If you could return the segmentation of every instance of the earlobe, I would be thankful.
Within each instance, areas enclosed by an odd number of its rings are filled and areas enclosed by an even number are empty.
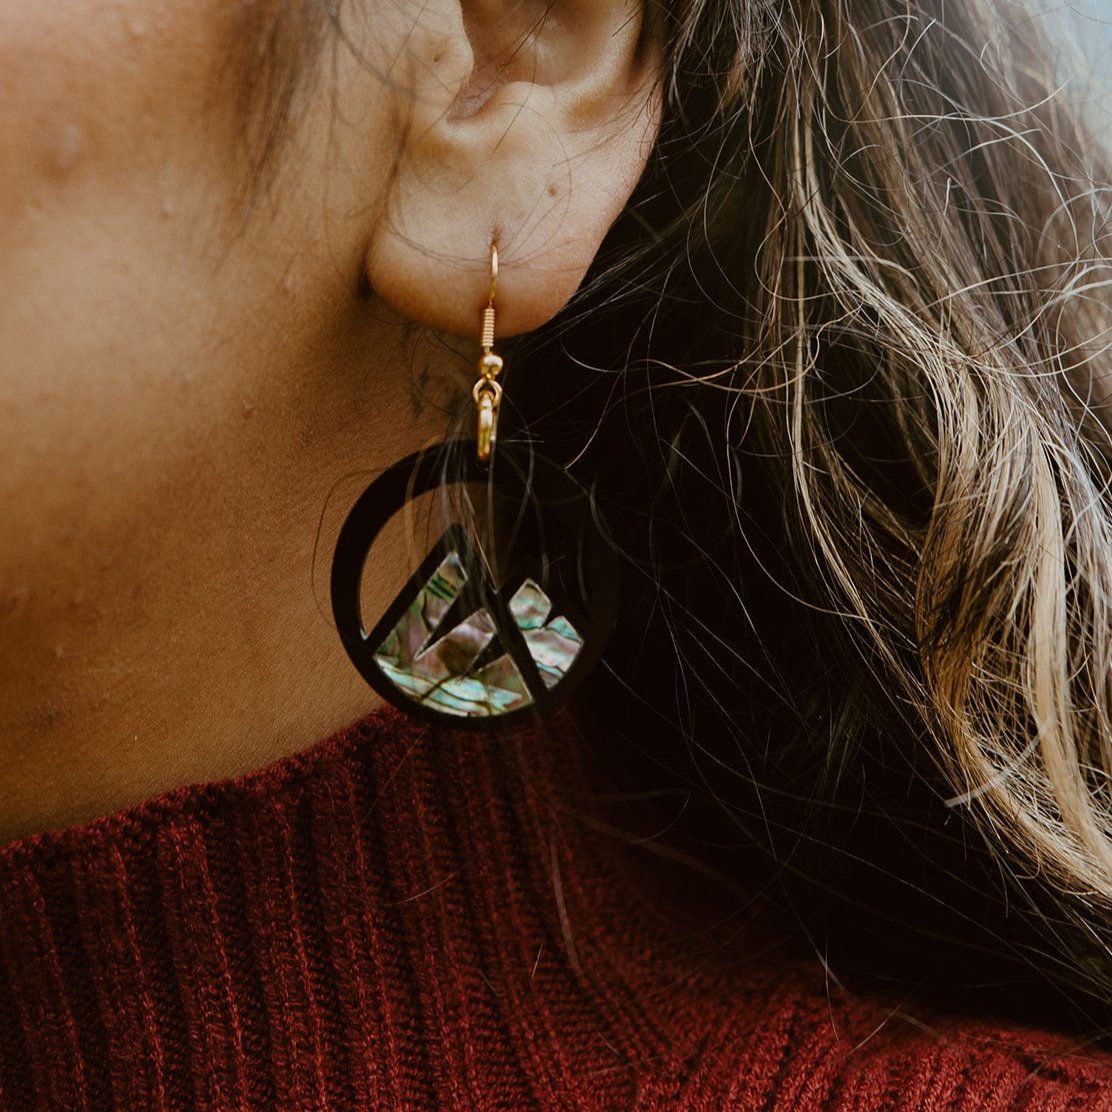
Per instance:
[[[444,0],[432,21],[427,6],[407,44],[410,88],[396,88],[401,120],[397,168],[384,210],[371,234],[366,263],[369,283],[384,300],[411,319],[461,336],[475,333],[484,301],[490,245],[497,242],[501,258],[499,331],[506,336],[536,328],[560,310],[578,286],[606,232],[622,210],[645,165],[657,127],[656,75],[650,51],[645,51],[639,0]]]

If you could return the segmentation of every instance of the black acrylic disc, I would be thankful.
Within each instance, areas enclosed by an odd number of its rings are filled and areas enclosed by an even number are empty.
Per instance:
[[[618,557],[599,524],[591,496],[562,470],[536,455],[500,446],[490,467],[478,463],[473,444],[455,443],[405,458],[379,476],[355,503],[339,535],[332,566],[331,593],[335,622],[345,648],[359,672],[381,696],[411,714],[457,726],[488,729],[547,714],[570,694],[598,661],[613,625],[618,603]],[[397,515],[425,496],[423,513],[434,520],[425,530],[429,549],[392,604],[369,624],[360,610],[364,566],[376,538]]]

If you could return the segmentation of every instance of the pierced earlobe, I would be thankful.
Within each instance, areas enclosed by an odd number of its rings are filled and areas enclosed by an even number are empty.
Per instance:
[[[476,229],[495,229],[503,266],[515,280],[497,306],[501,338],[536,329],[560,311],[578,288],[608,230],[621,213],[644,168],[657,130],[656,72],[641,47],[641,19],[631,18],[628,0],[563,0],[537,5],[549,18],[524,20],[531,6],[517,0],[477,5],[440,0],[449,13],[421,39],[419,26],[410,45],[425,61],[412,67],[419,88],[398,90],[399,148],[391,189],[378,224],[370,230],[365,263],[369,281],[383,299],[406,318],[461,337],[474,334],[475,292],[484,281],[490,240],[477,240]],[[443,24],[456,20],[475,63],[467,75],[431,63],[445,34]]]

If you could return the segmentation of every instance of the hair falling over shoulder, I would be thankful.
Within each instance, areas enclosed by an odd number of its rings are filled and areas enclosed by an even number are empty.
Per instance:
[[[651,170],[577,305],[546,340],[585,372],[571,377],[574,407],[536,398],[538,435],[559,440],[623,511],[619,526],[636,585],[613,665],[650,728],[628,731],[638,749],[667,725],[675,744],[648,757],[685,777],[684,809],[712,799],[733,820],[736,842],[770,846],[771,882],[784,885],[825,953],[892,950],[902,970],[930,948],[965,957],[964,983],[993,980],[992,954],[1095,1004],[1112,1004],[1112,453],[1110,439],[1112,166],[1062,85],[1029,8],[995,0],[693,0],[668,15],[665,122]]]

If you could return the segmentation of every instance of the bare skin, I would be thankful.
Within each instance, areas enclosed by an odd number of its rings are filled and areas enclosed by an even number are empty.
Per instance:
[[[242,104],[225,68],[236,29],[218,0],[62,0],[47,6],[0,0],[0,778],[0,841],[109,812],[176,785],[233,775],[299,749],[371,711],[377,701],[347,661],[313,587],[314,546],[325,506],[324,548],[364,476],[443,434],[469,384],[490,241],[498,238],[502,257],[500,332],[507,335],[540,325],[569,297],[640,173],[654,129],[652,69],[628,3],[557,4],[541,35],[529,3],[372,3],[349,30],[357,50],[329,50],[298,104],[270,185],[254,198],[241,146]]]

